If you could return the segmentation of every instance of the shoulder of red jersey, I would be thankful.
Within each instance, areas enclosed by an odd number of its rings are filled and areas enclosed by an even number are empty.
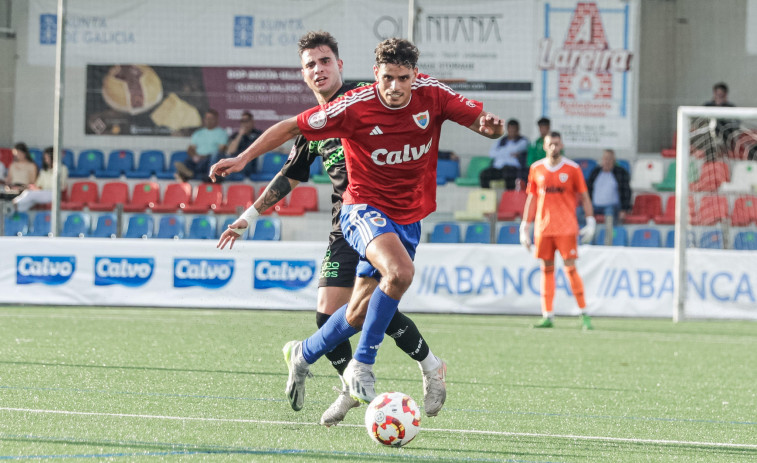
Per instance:
[[[341,96],[327,104],[325,110],[328,117],[333,117],[344,111],[345,109],[354,104],[373,99],[376,97],[375,82],[374,84],[362,86],[348,91]]]
[[[419,73],[415,81],[412,86],[412,90],[417,90],[423,88],[436,88],[444,92],[448,93],[452,95],[456,95],[456,92],[452,88],[445,84],[439,81],[435,78],[425,74]]]

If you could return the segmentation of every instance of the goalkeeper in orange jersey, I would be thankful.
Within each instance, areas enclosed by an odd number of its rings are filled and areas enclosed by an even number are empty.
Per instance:
[[[555,251],[559,251],[564,263],[569,282],[581,312],[582,329],[592,330],[591,318],[585,313],[585,303],[583,282],[576,269],[575,262],[577,255],[577,238],[580,237],[582,243],[590,242],[594,234],[596,225],[592,205],[581,169],[575,162],[562,156],[563,144],[559,132],[550,132],[544,139],[545,158],[532,164],[529,171],[527,190],[528,194],[524,209],[523,218],[520,228],[520,241],[529,251],[531,246],[531,232],[534,221],[536,226],[534,232],[535,256],[541,260],[541,303],[543,319],[535,328],[553,328],[553,302],[555,290],[554,260]],[[576,195],[580,195],[586,217],[586,226],[579,230],[576,214]]]

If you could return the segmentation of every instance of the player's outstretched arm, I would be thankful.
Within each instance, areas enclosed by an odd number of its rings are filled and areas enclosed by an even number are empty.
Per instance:
[[[282,173],[278,173],[271,181],[266,188],[263,194],[234,222],[223,232],[217,244],[217,248],[222,249],[228,244],[230,249],[233,249],[233,244],[244,232],[252,223],[258,215],[274,205],[289,194],[300,182],[296,180],[285,177]]]
[[[468,128],[486,137],[494,139],[501,137],[504,133],[504,121],[495,115],[486,111],[482,111],[476,121]]]
[[[277,148],[290,139],[300,134],[296,117],[281,121],[268,129],[259,137],[244,151],[236,157],[223,159],[219,161],[211,166],[209,176],[214,183],[218,176],[223,177],[227,176],[228,174],[241,171],[249,162],[262,155]]]

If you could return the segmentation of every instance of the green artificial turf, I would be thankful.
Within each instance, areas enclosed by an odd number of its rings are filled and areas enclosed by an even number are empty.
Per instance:
[[[311,368],[316,377],[308,380],[305,409],[293,412],[283,394],[287,373],[280,347],[288,340],[305,338],[315,327],[313,312],[76,308],[0,307],[0,460],[37,459],[108,461],[348,461],[671,462],[757,462],[757,324],[748,322],[687,322],[674,325],[670,320],[594,319],[595,331],[581,332],[577,318],[558,317],[554,329],[531,329],[536,317],[411,314],[434,352],[448,362],[448,398],[438,418],[422,418],[420,435],[404,449],[384,448],[370,440],[362,424],[365,407],[352,410],[343,424],[330,429],[317,425],[321,414],[336,396],[332,388],[340,383],[325,359]],[[377,391],[400,390],[423,404],[420,369],[386,337],[375,367]]]

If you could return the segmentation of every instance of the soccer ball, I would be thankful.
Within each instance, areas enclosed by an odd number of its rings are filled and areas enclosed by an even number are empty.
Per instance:
[[[420,429],[420,411],[415,401],[409,395],[399,392],[385,392],[377,396],[368,406],[365,416],[365,423],[368,434],[376,442],[387,446],[400,447],[409,443],[417,434]]]

